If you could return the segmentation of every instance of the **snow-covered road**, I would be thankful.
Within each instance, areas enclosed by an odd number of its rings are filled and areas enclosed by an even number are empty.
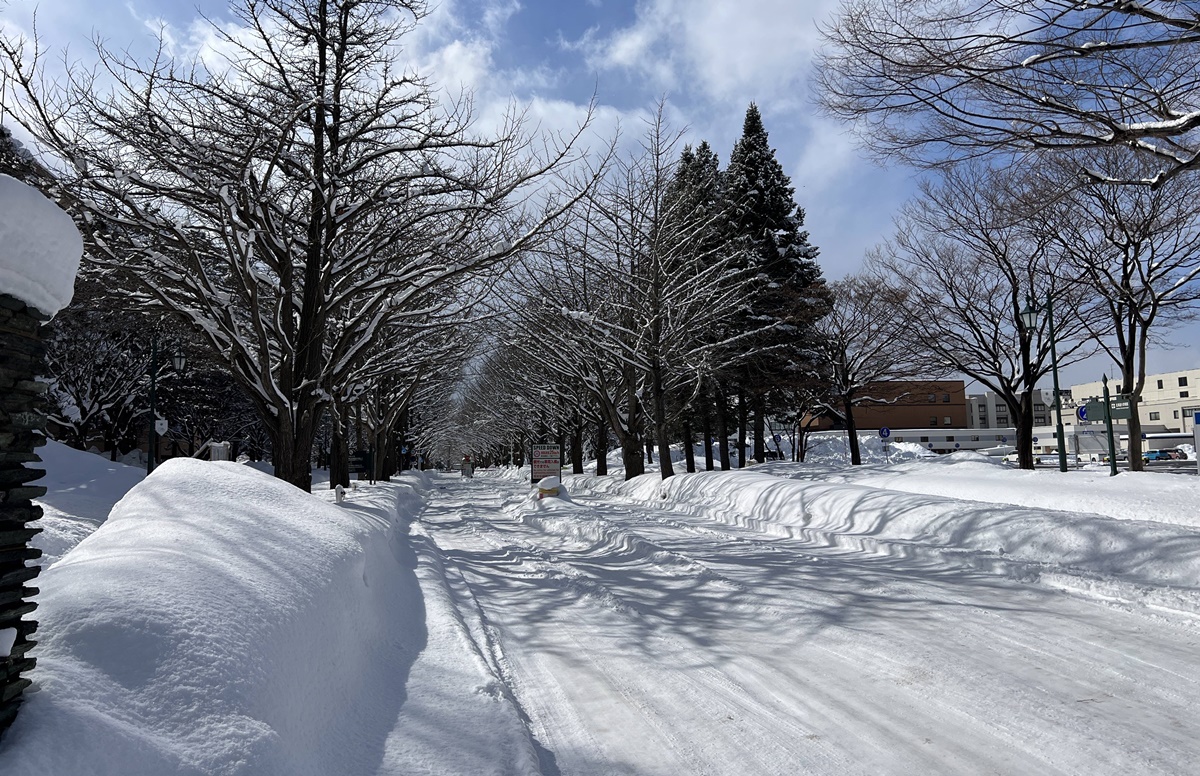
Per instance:
[[[727,519],[705,503],[672,499],[655,504],[612,493],[529,506],[525,484],[488,476],[466,481],[441,477],[414,529],[430,538],[417,552],[436,552],[454,601],[501,693],[512,701],[528,728],[543,774],[1071,774],[1191,774],[1200,760],[1200,630],[1186,614],[1110,605],[980,570],[945,553],[899,552],[868,543],[856,548],[808,532],[768,531],[752,519]]]

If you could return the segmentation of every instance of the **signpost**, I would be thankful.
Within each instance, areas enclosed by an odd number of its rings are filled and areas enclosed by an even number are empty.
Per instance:
[[[1113,406],[1108,387],[1108,379],[1105,374],[1102,381],[1103,393],[1103,401],[1100,408],[1105,421],[1110,463],[1110,476],[1117,476],[1116,448],[1114,438],[1112,422],[1113,418]],[[1126,412],[1125,416],[1128,420],[1128,401],[1126,400],[1125,407]]]
[[[1089,399],[1086,405],[1082,407],[1083,413],[1080,418],[1086,420],[1089,416],[1098,419],[1104,417],[1104,401],[1110,401],[1110,416],[1112,420],[1129,420],[1131,416],[1129,397],[1119,394],[1109,399]]]
[[[890,454],[887,441],[890,436],[890,429],[887,427],[880,428],[878,433],[882,440],[882,450],[885,456],[885,458],[890,464]]]
[[[546,477],[553,476],[557,477],[561,475],[560,452],[560,446],[556,444],[536,444],[532,446],[531,459],[531,479],[535,483]]]
[[[1197,453],[1197,459],[1198,475],[1200,475],[1200,412],[1195,412],[1193,421],[1194,447]]]

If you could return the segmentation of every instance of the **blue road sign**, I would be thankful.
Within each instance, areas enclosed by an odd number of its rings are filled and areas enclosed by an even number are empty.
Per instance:
[[[782,438],[780,434],[775,434],[773,437],[775,443],[777,444],[781,442]]]
[[[1079,420],[1084,421],[1088,421],[1087,412],[1087,405],[1083,404],[1076,408],[1076,413]]]
[[[884,427],[879,429],[879,436],[884,439],[890,438],[890,428]]]

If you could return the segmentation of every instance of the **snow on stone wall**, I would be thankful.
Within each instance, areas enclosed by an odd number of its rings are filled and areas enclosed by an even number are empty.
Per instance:
[[[11,295],[51,317],[69,303],[73,295],[74,281],[83,249],[81,237],[70,217],[54,203],[32,187],[7,175],[0,174],[0,293]]]

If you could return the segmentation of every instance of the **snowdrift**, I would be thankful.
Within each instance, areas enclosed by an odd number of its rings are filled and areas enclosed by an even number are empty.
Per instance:
[[[409,485],[394,485],[356,494],[361,504],[340,508],[239,464],[175,459],[165,463],[117,503],[108,520],[41,576],[38,683],[1,749],[5,772],[27,774],[275,774],[292,776],[374,772],[405,697],[407,672],[425,642],[424,613],[410,550],[396,537],[405,527],[391,516],[418,503]]]
[[[43,516],[37,524],[43,531],[33,539],[33,546],[44,551],[41,563],[45,570],[103,523],[113,506],[133,487],[145,477],[145,470],[111,461],[97,454],[81,451],[48,439],[47,444],[36,451],[43,462],[34,468],[44,468],[47,474],[35,483],[46,487],[48,492],[36,501],[43,507]]]
[[[752,470],[682,474],[663,481],[651,474],[629,481],[581,476],[567,478],[573,489],[610,494],[647,503],[682,502],[719,522],[748,526],[767,535],[799,538],[821,548],[844,548],[847,552],[927,558],[935,562],[969,566],[1103,596],[1194,612],[1200,585],[1200,533],[1190,526],[1137,519],[1123,512],[1122,519],[1078,512],[977,502],[924,493],[880,489],[889,469],[873,473],[845,473],[846,479],[869,479],[873,487],[850,483],[791,480]],[[957,463],[967,463],[977,493],[1000,489],[1005,479],[1010,490],[1019,490],[1024,474],[969,456]],[[900,464],[892,475],[898,479],[907,474],[907,487],[918,492],[925,484],[917,472],[932,472],[932,478],[956,465],[948,456],[934,461]],[[1158,478],[1150,489],[1133,488],[1127,504],[1147,500],[1154,486],[1190,492],[1194,504],[1200,488],[1188,478],[1152,474]],[[1079,488],[1090,486],[1082,480],[1096,475],[1080,474]]]

